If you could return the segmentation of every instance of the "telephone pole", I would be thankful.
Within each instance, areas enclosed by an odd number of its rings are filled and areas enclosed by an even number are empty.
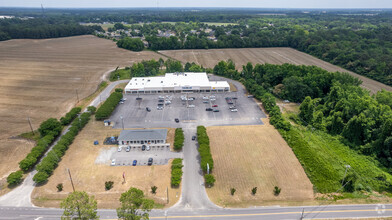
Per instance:
[[[76,89],[76,94],[78,103],[79,103],[79,99],[78,92]]]
[[[35,134],[33,128],[29,117],[27,118],[31,129],[33,136]]]
[[[71,169],[67,168],[70,179],[73,190],[74,193],[75,191],[75,190],[73,182],[71,175],[70,170]]]

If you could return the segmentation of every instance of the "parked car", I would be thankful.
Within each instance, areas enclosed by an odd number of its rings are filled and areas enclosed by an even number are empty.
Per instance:
[[[231,109],[231,112],[238,112],[238,110],[236,109]]]
[[[205,96],[203,96],[203,100],[208,100],[209,98]]]
[[[194,105],[188,105],[188,108],[194,108],[196,106]]]
[[[121,101],[118,103],[123,104],[124,104],[124,101]]]
[[[209,99],[212,101],[213,101],[217,100],[214,98]]]
[[[131,151],[130,150],[130,146],[127,146],[126,151],[127,152]]]
[[[178,123],[179,123],[179,119],[177,118],[175,118],[175,122]]]
[[[149,158],[148,160],[148,164],[149,166],[152,165],[153,161],[153,158]]]
[[[151,109],[148,107],[146,107],[146,111],[149,112],[151,112]]]
[[[146,147],[146,145],[142,145],[142,151],[145,151]]]
[[[237,107],[233,106],[230,106],[229,109],[235,109]]]
[[[208,104],[210,102],[206,100],[202,102]]]
[[[112,159],[111,164],[111,166],[115,166],[116,162],[115,164],[116,160],[114,159]]]
[[[206,111],[213,111],[213,109],[211,108],[206,108]]]
[[[246,97],[250,98],[253,98],[253,95],[249,95]]]
[[[137,160],[133,160],[133,161],[132,165],[135,166],[137,165]]]
[[[118,152],[121,152],[122,151],[122,147],[118,147]]]
[[[158,110],[163,110],[163,106],[159,106],[158,104],[157,109]]]
[[[213,112],[219,112],[219,109],[214,109]]]
[[[149,151],[150,150],[150,146],[146,146],[146,151]]]
[[[216,105],[212,105],[212,107],[218,107],[218,105],[214,104]]]
[[[196,136],[192,136],[192,140],[196,140]]]

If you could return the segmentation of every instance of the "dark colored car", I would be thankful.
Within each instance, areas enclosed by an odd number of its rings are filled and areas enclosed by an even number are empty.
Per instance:
[[[148,164],[149,166],[152,165],[153,161],[153,158],[149,158],[148,160]]]
[[[146,107],[146,111],[149,112],[151,112],[151,109],[148,107]]]
[[[212,105],[212,107],[218,107],[218,105]]]
[[[179,119],[177,118],[175,118],[175,122],[178,123],[179,123]]]
[[[213,109],[211,108],[206,108],[206,111],[213,111]]]
[[[146,145],[142,145],[142,151],[145,151],[146,147]]]
[[[196,136],[192,136],[192,140],[196,140]]]
[[[132,165],[135,166],[137,165],[137,160],[134,160]]]
[[[214,109],[213,112],[219,112],[219,109]]]

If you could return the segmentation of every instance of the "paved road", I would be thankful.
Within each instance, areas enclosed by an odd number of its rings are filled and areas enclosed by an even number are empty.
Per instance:
[[[182,186],[182,194],[180,199],[178,203],[168,210],[182,210],[195,211],[197,212],[204,209],[220,209],[210,201],[205,190],[204,181],[200,164],[200,157],[197,149],[198,147],[196,141],[192,141],[192,136],[196,135],[196,127],[189,123],[187,127],[183,127],[185,140],[184,141],[183,153],[184,155],[184,162]]]
[[[10,192],[0,197],[0,206],[28,207],[32,207],[31,198],[31,194],[35,186],[35,183],[32,178],[37,172],[34,168],[27,176],[24,180],[22,184],[21,184]],[[100,95],[93,100],[90,105],[97,107],[101,101],[105,101],[109,96],[112,89],[117,85],[121,83],[127,82],[130,80],[123,80],[117,81],[112,83],[106,88],[102,91]],[[67,133],[70,126],[68,126],[63,132],[60,137],[58,137],[48,150],[45,155],[54,147],[61,136]],[[44,158],[42,156],[41,160]],[[0,216],[1,218],[1,213]]]
[[[188,211],[190,210],[153,210],[150,214],[150,219],[182,219],[186,220],[191,219],[219,219],[240,220],[244,219],[249,220],[256,220],[260,219],[267,220],[292,219],[300,219],[302,215],[304,219],[347,218],[367,218],[372,217],[376,218],[387,217],[392,217],[392,205],[388,205],[384,206],[380,205],[347,205],[343,206],[323,206],[291,207],[267,207],[243,209],[228,209],[206,210]],[[13,207],[0,207],[0,219],[39,219],[43,220],[54,219],[58,219],[61,217],[63,210],[59,209],[38,208],[30,207],[21,207],[17,208]],[[117,219],[116,210],[98,210],[98,213],[101,219]]]

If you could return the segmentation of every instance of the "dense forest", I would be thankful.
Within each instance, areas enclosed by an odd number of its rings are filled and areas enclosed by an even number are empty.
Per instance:
[[[76,22],[69,21],[68,19],[52,18],[43,18],[21,19],[16,18],[12,19],[0,19],[0,41],[4,40],[13,39],[21,39],[26,38],[33,39],[54,38],[80,35],[93,34],[95,30],[103,31],[100,25],[84,26],[80,25]]]

